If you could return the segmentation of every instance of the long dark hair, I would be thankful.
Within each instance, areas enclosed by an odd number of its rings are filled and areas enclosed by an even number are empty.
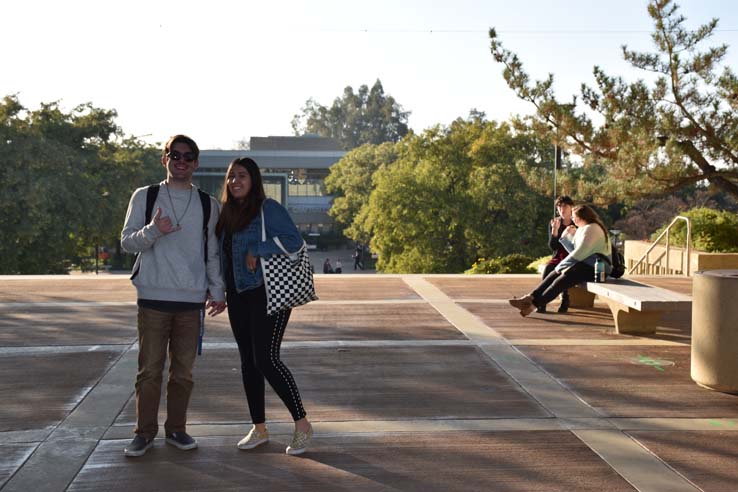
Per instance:
[[[216,227],[216,235],[220,236],[224,231],[232,234],[248,226],[253,219],[259,212],[260,208],[266,197],[261,174],[258,166],[253,159],[246,157],[233,159],[227,170],[220,199],[222,204],[220,214]],[[244,200],[240,202],[235,199],[228,188],[228,177],[234,166],[241,166],[248,172],[251,180],[251,187]]]
[[[592,208],[586,205],[578,205],[573,207],[572,213],[589,224],[596,223],[602,230],[604,234],[607,242],[609,237],[608,230],[599,216]]]

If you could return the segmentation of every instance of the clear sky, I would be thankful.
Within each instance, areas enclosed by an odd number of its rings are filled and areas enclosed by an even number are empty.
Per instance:
[[[131,0],[112,2],[101,0],[3,0],[0,4],[2,60],[0,64],[0,96],[18,93],[22,105],[35,110],[39,103],[60,100],[65,110],[88,101],[99,107],[118,110],[118,123],[126,133],[150,142],[161,142],[174,133],[188,133],[204,148],[233,148],[237,141],[251,136],[292,135],[291,120],[310,97],[327,106],[348,86],[372,85],[379,77],[386,91],[411,113],[408,124],[417,132],[438,123],[445,124],[475,108],[497,120],[532,111],[530,106],[518,100],[502,79],[502,68],[490,56],[487,29],[495,26],[504,45],[518,54],[533,77],[544,78],[549,71],[555,73],[557,95],[568,98],[584,82],[593,84],[592,67],[599,64],[610,74],[621,74],[631,81],[639,76],[622,59],[620,45],[650,51],[652,25],[646,11],[647,0],[369,0],[253,1]],[[729,43],[728,64],[738,70],[738,2],[731,0],[684,0],[678,2],[690,28],[716,17],[721,19],[713,44]]]

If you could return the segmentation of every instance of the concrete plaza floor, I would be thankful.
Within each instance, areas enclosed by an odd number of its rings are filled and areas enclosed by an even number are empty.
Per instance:
[[[238,355],[225,314],[208,322],[203,355],[196,360],[194,392],[190,406],[188,431],[199,440],[198,450],[183,452],[166,445],[162,439],[142,458],[125,458],[122,450],[131,438],[135,416],[133,385],[136,369],[135,293],[126,276],[0,277],[0,488],[4,491],[237,491],[377,491],[381,490],[428,491],[738,491],[738,397],[703,389],[690,380],[690,318],[681,314],[666,316],[654,337],[615,335],[610,310],[598,302],[593,309],[521,318],[504,299],[527,292],[539,279],[531,275],[472,276],[454,275],[343,275],[315,275],[320,301],[294,310],[281,353],[297,380],[307,412],[314,423],[315,438],[307,453],[297,458],[283,454],[292,430],[289,414],[271,390],[267,390],[267,419],[273,439],[267,445],[245,453],[234,446],[251,426],[240,380]],[[640,278],[646,282],[691,294],[689,278]]]

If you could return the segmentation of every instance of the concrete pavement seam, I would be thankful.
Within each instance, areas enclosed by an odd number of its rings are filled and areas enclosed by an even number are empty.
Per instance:
[[[695,492],[700,490],[666,463],[620,429],[588,430],[570,429],[571,432],[640,492]],[[514,347],[508,344],[484,344],[477,335],[479,328],[475,326],[474,333],[469,338],[477,343],[488,356],[544,408],[556,417],[604,417],[577,395],[563,386],[560,381]],[[445,293],[421,277],[402,277],[405,282],[432,305],[466,336],[466,330],[453,310],[448,309],[449,302],[454,303]],[[495,331],[495,335],[507,341]],[[608,419],[603,420],[611,425]]]
[[[457,304],[437,287],[420,276],[407,276],[402,279],[463,334],[472,341],[526,393],[547,411],[554,416],[579,417],[601,417],[601,415],[558,381],[514,347],[502,336],[479,318]]]
[[[535,346],[671,346],[684,346],[684,343],[661,340],[644,339],[610,340],[572,339],[511,339],[495,338],[489,341],[477,342],[466,339],[444,339],[398,340],[391,339],[379,340],[326,340],[284,341],[281,348],[288,350],[298,348],[380,347],[405,346],[450,346],[477,345],[481,347],[488,345]],[[130,341],[118,344],[76,345],[57,345],[6,347],[0,347],[0,357],[7,356],[46,353],[72,353],[113,350],[117,348],[130,346]],[[203,349],[234,349],[238,347],[235,342],[203,342]]]
[[[639,492],[702,492],[699,488],[635,439],[619,430],[573,430],[572,432]]]
[[[80,470],[104,434],[113,422],[131,395],[132,367],[135,375],[136,354],[129,345],[76,406],[36,448],[26,461],[19,467],[6,483],[2,490],[25,492],[32,490],[65,490]]]

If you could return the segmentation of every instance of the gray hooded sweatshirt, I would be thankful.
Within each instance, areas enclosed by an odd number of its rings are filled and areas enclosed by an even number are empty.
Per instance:
[[[215,231],[219,213],[218,201],[211,197],[211,211],[208,227],[208,262],[204,261],[203,211],[197,188],[193,186],[191,190],[168,189],[163,181],[152,211],[152,222],[145,224],[147,187],[138,188],[133,194],[130,200],[121,237],[121,248],[130,253],[141,253],[132,269],[138,272],[133,281],[140,299],[197,303],[206,302],[208,289],[213,300],[221,302],[225,300],[224,283],[222,278],[218,244]],[[153,221],[157,208],[161,208],[161,217],[169,216],[174,226],[178,221],[182,229],[166,235],[161,233]]]

